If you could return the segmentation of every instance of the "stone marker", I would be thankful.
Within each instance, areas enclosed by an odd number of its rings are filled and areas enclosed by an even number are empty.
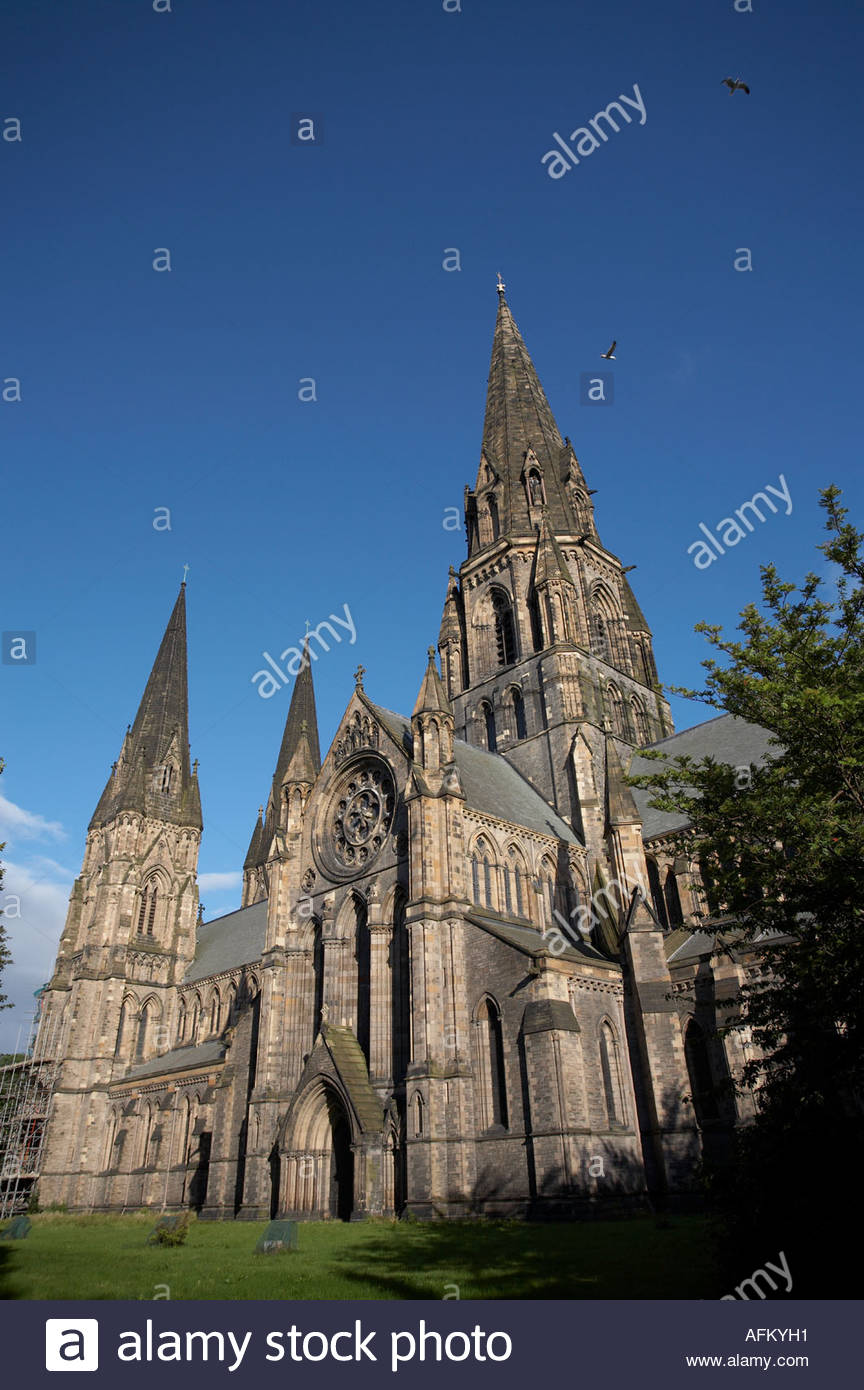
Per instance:
[[[17,1240],[26,1238],[31,1229],[32,1224],[28,1216],[24,1215],[18,1215],[11,1223],[9,1227],[0,1234],[0,1239],[5,1240]]]
[[[298,1249],[297,1221],[275,1220],[269,1223],[265,1231],[257,1243],[255,1252],[268,1253],[276,1253]]]

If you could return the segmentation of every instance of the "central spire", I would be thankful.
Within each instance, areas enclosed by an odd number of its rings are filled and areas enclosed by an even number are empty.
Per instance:
[[[548,507],[552,528],[559,534],[577,534],[581,529],[574,507],[572,486],[584,483],[571,445],[562,437],[530,355],[507,302],[504,283],[499,274],[497,288],[498,306],[489,372],[480,465],[474,491],[466,496],[466,513],[472,552],[497,540],[499,535],[534,536],[544,507]]]

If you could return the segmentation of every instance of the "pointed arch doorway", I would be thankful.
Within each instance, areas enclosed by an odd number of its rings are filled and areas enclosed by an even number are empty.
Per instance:
[[[292,1126],[293,1138],[286,1134],[288,1157],[286,1209],[296,1215],[314,1219],[351,1220],[355,1204],[354,1137],[348,1108],[340,1092],[330,1081],[322,1079],[314,1082],[300,1104]]]

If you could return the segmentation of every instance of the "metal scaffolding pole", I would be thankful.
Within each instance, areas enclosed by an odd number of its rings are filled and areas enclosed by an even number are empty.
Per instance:
[[[59,1021],[53,1020],[50,1029],[40,1031],[38,1013],[29,1022],[26,1045],[22,1058],[0,1069],[0,1220],[25,1212],[40,1171],[48,1118],[59,1067],[58,1055]],[[20,1031],[15,1056],[20,1051]]]

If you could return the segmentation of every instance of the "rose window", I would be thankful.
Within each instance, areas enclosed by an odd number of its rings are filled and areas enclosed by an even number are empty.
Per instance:
[[[361,867],[371,861],[377,854],[383,845],[392,821],[394,804],[394,790],[391,776],[384,766],[371,764],[354,769],[339,790],[333,809],[331,826],[332,846],[340,863],[349,868]]]

